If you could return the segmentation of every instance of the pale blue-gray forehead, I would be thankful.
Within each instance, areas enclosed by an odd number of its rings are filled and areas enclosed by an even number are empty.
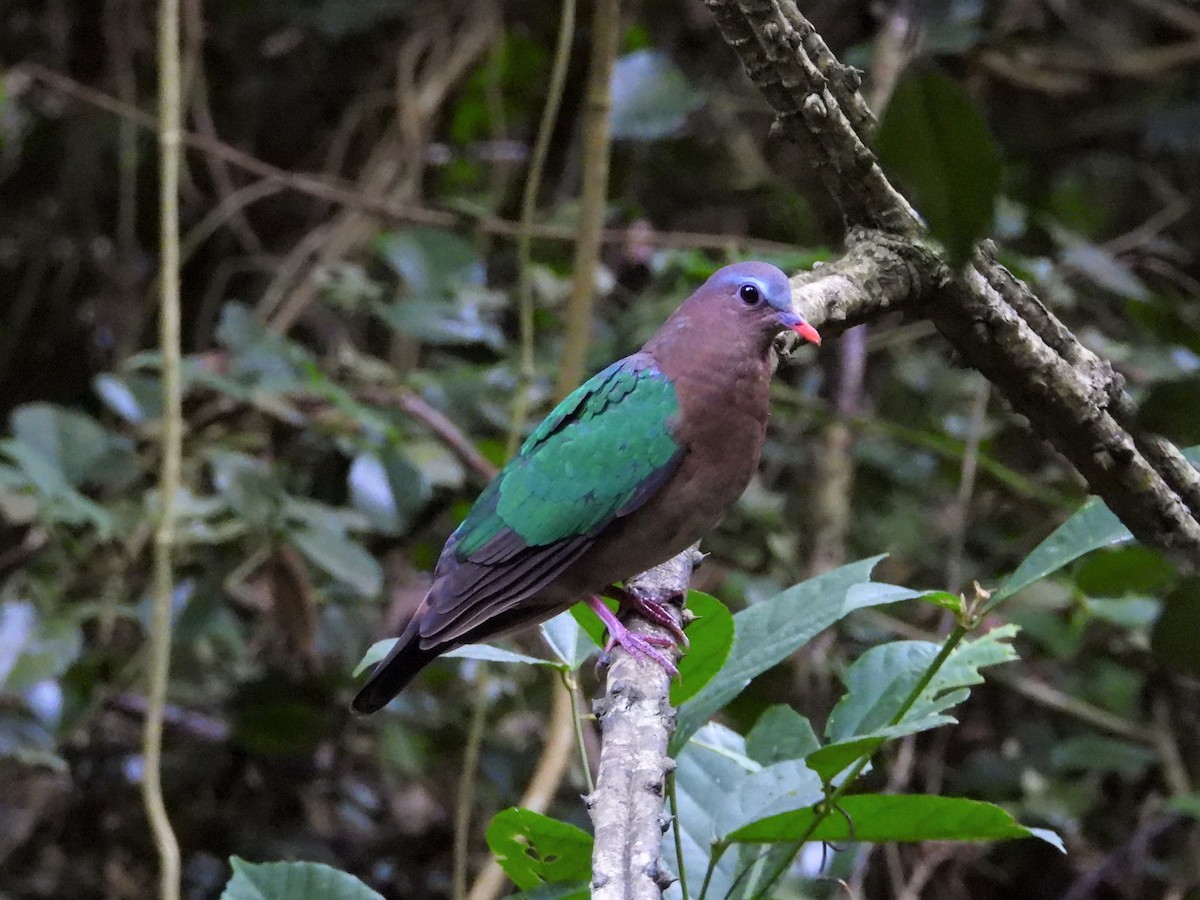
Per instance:
[[[751,284],[758,288],[771,306],[785,310],[791,310],[791,289],[786,274],[776,266],[765,262],[752,261],[734,264],[720,269],[710,278],[709,283],[713,287],[735,291],[745,284]]]

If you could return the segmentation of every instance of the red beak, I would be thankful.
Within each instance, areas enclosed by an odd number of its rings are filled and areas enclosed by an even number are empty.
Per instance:
[[[806,340],[818,346],[822,343],[821,337],[815,328],[806,321],[802,321],[792,326],[792,330]]]

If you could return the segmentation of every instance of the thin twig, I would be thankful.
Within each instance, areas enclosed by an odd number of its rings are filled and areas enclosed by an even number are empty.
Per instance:
[[[425,401],[421,396],[411,389],[403,387],[363,387],[356,392],[357,397],[368,403],[396,408],[425,425],[443,443],[476,475],[486,481],[496,476],[499,470],[493,463],[483,456],[471,441],[448,417]]]
[[[978,378],[972,399],[971,410],[963,455],[958,489],[954,503],[951,508],[950,542],[945,571],[945,589],[953,593],[962,588],[966,539],[969,522],[970,507],[975,485],[978,468],[980,445],[986,421],[986,413],[991,386],[986,379]]]
[[[486,664],[480,663],[476,672],[470,722],[461,764],[454,820],[452,895],[455,900],[463,900],[467,895],[467,875],[469,855],[471,813],[475,796],[475,781],[482,742],[488,704],[489,680]]]
[[[575,738],[572,708],[575,697],[564,688],[553,690],[553,703],[547,726],[543,753],[518,806],[537,812],[544,812],[557,793],[570,764]],[[499,896],[506,880],[503,870],[492,858],[474,882],[467,900],[493,900]]]
[[[175,536],[175,499],[181,482],[182,422],[180,358],[180,305],[178,196],[181,153],[181,111],[179,25],[179,0],[160,0],[158,33],[161,254],[160,350],[162,357],[162,453],[154,555],[154,595],[150,636],[150,658],[147,713],[143,735],[143,798],[160,861],[160,900],[178,900],[180,892],[180,849],[166,810],[161,783],[162,731],[170,662],[171,638],[171,605],[173,589],[173,548]]]
[[[515,241],[522,232],[520,222],[471,211],[455,211],[436,209],[379,198],[357,188],[352,183],[333,177],[281,169],[227,144],[194,132],[183,132],[182,139],[185,145],[200,152],[216,155],[233,167],[278,184],[283,188],[372,216],[387,224],[417,224],[450,229],[474,230]],[[608,228],[600,231],[602,244],[625,244],[632,239],[664,249],[699,249],[720,252],[742,251],[766,255],[795,252],[795,244],[735,234]],[[36,63],[22,63],[21,68],[29,76],[60,93],[152,130],[155,126],[153,117],[104,93]],[[530,234],[537,240],[572,243],[578,239],[578,229],[570,224],[537,223],[531,227]]]
[[[566,314],[566,325],[556,391],[558,397],[564,397],[582,381],[589,340],[603,225],[607,208],[608,177],[611,147],[611,78],[620,38],[620,0],[595,0],[592,21],[592,42],[582,134],[580,218],[573,262],[572,283]]]
[[[573,37],[576,7],[576,0],[562,0],[561,18],[551,77],[522,197],[520,216],[520,232],[517,239],[518,273],[517,293],[520,334],[520,351],[517,381],[505,458],[510,458],[516,453],[529,410],[531,385],[536,374],[534,352],[534,308],[531,249],[533,220],[551,139],[557,119],[570,58],[570,50]]]

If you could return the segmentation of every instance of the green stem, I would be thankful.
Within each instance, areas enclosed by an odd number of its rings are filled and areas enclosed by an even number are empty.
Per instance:
[[[754,897],[763,897],[785,873],[796,855],[824,820],[837,806],[838,801],[842,798],[869,763],[878,747],[859,757],[840,783],[817,809],[812,821],[799,839],[792,843],[792,852],[784,855],[762,883],[760,891]],[[899,724],[919,699],[937,673],[970,630],[969,625],[959,623],[947,638],[940,651],[888,723],[888,727]]]
[[[571,710],[577,746],[579,753],[585,782],[589,795],[593,793],[595,789],[590,762],[583,734],[582,719],[579,712],[579,704],[578,687],[571,671],[565,670],[560,670],[563,683],[571,697]]]
[[[683,900],[689,900],[689,894],[687,884],[682,843],[682,838],[680,828],[675,774],[672,770],[668,783],[668,796],[672,819],[671,826],[674,840],[679,883]]]
[[[611,77],[620,42],[621,30],[620,0],[594,0],[591,30],[592,44],[582,128],[581,185],[579,212],[570,297],[567,302],[566,320],[556,393],[559,398],[564,397],[582,382],[589,338],[599,256],[606,210],[611,146]]]
[[[180,849],[167,812],[161,785],[162,729],[170,666],[176,499],[182,477],[182,439],[178,193],[181,161],[180,13],[178,0],[161,0],[158,25],[160,188],[160,280],[159,340],[162,357],[162,452],[156,528],[154,533],[153,604],[149,642],[150,663],[146,719],[143,734],[143,800],[160,862],[160,900],[178,900],[180,893]]]
[[[452,896],[457,900],[463,900],[467,895],[467,872],[471,814],[475,780],[483,737],[486,715],[489,678],[486,665],[481,663],[477,670],[471,715],[458,786],[458,797],[454,821]]]

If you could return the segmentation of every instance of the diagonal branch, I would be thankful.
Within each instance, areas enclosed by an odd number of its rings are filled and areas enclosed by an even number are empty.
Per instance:
[[[1191,570],[1200,566],[1200,476],[1166,439],[1140,431],[1134,424],[1134,407],[1113,367],[1084,347],[1025,284],[997,261],[990,243],[978,249],[970,267],[954,273],[936,249],[926,245],[916,212],[888,181],[865,142],[870,127],[855,82],[790,0],[705,0],[726,39],[741,58],[746,71],[776,110],[776,130],[805,147],[806,157],[842,209],[850,229],[844,259],[793,279],[797,299],[812,322],[830,330],[901,308],[928,318],[965,360],[988,378],[1015,410],[1026,417],[1034,431],[1062,453],[1135,536]]]

